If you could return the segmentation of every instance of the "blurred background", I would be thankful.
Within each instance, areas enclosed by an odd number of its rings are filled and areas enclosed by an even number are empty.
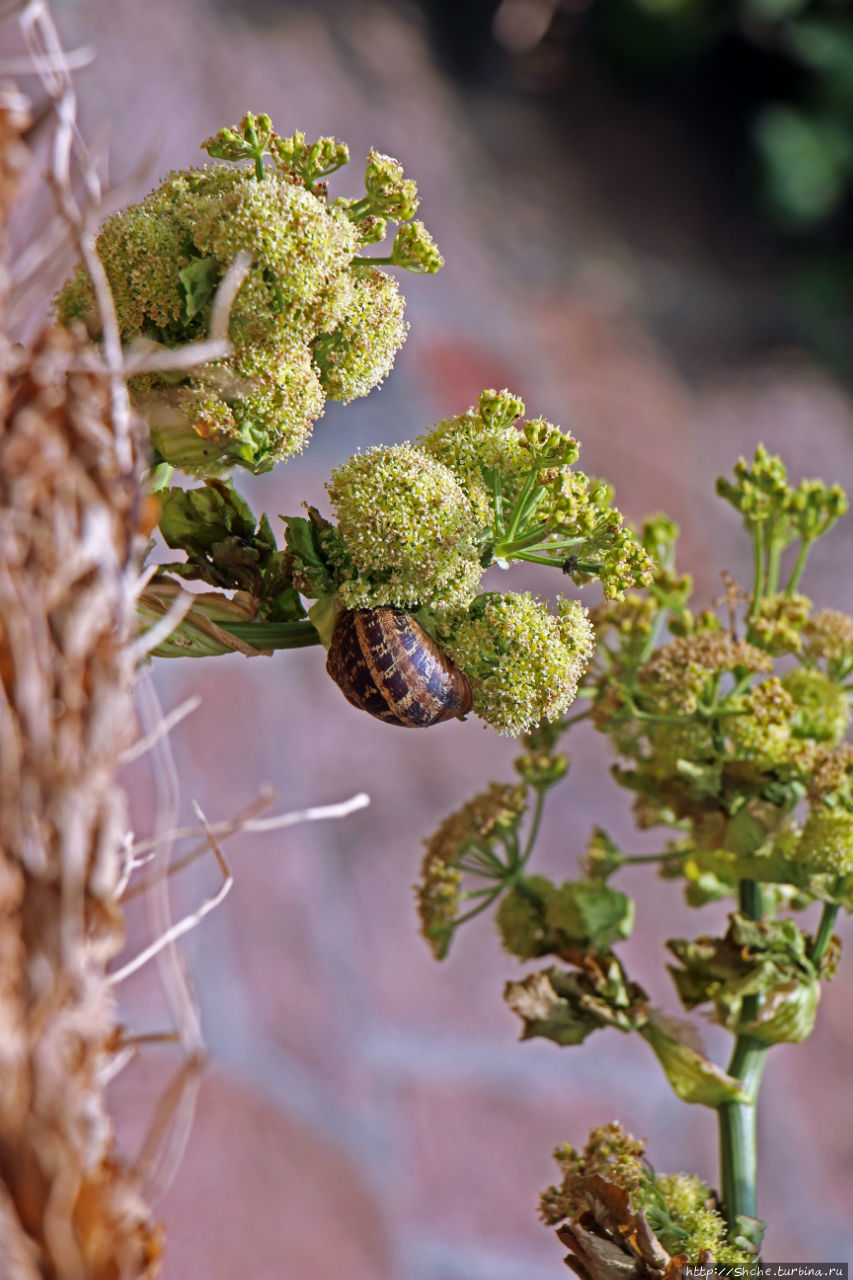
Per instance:
[[[236,480],[257,511],[295,515],[304,500],[321,506],[327,472],[359,446],[410,439],[440,417],[463,411],[485,386],[507,387],[582,439],[581,466],[614,482],[619,506],[633,519],[663,507],[682,524],[681,562],[707,601],[721,593],[720,569],[744,578],[746,548],[733,513],[713,499],[713,479],[761,441],[782,454],[791,472],[853,482],[853,409],[850,401],[853,18],[848,0],[350,0],[66,0],[54,7],[68,47],[92,45],[97,59],[77,75],[83,132],[105,154],[124,203],[140,198],[170,169],[201,163],[199,141],[251,110],[268,112],[280,133],[335,134],[349,143],[356,166],[372,146],[398,157],[421,188],[421,214],[448,260],[438,277],[403,279],[412,333],[384,387],[348,407],[330,406],[307,453],[269,476]],[[183,1166],[159,1208],[167,1226],[167,1280],[544,1280],[564,1274],[559,1243],[536,1220],[537,1195],[555,1176],[550,1150],[613,1118],[647,1139],[652,1164],[717,1180],[714,1114],[676,1102],[644,1043],[604,1032],[572,1051],[543,1041],[517,1045],[518,1025],[500,995],[521,967],[501,951],[488,917],[471,923],[439,966],[418,936],[412,893],[425,839],[445,815],[493,779],[511,779],[514,746],[472,720],[410,735],[350,709],[311,649],[248,662],[241,657],[154,663],[151,677],[165,711],[197,692],[203,705],[172,733],[183,822],[195,798],[212,821],[233,816],[270,780],[282,810],[370,792],[372,807],[346,820],[232,841],[233,894],[185,943],[212,1057]],[[853,976],[844,960],[807,1045],[774,1048],[762,1086],[760,1214],[771,1222],[764,1255],[768,1261],[845,1261],[853,1257],[853,1142],[848,1067],[853,1051]],[[628,852],[654,847],[632,832],[628,798],[609,781],[607,754],[594,735],[576,734],[570,778],[550,799],[537,858],[549,875],[570,877],[593,822],[603,823]],[[664,969],[663,939],[715,930],[721,910],[685,911],[676,885],[656,882],[647,867],[619,881],[639,898],[638,930],[624,951],[629,970],[669,1012],[678,1008]],[[176,1060],[165,1047],[147,1049],[113,1091],[122,1144],[131,1151]],[[815,553],[805,588],[819,604],[852,609],[849,516]],[[121,990],[126,1021],[136,1030],[157,1031],[164,1017],[156,972],[149,967]],[[135,831],[148,834],[156,795],[150,765],[139,763],[126,773]],[[175,886],[177,914],[216,888],[215,867],[200,863]],[[551,590],[554,581],[515,569],[512,587]],[[725,1062],[727,1038],[707,1029],[707,1047]],[[127,948],[138,949],[148,926],[134,917]]]

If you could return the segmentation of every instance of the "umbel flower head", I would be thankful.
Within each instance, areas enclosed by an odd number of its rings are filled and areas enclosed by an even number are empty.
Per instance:
[[[504,734],[519,735],[544,719],[555,720],[572,703],[594,647],[594,633],[585,608],[576,601],[559,599],[556,614],[529,593],[492,593],[481,594],[464,614],[445,617],[441,626],[446,650],[471,683],[474,711]]]
[[[393,445],[357,454],[333,473],[327,487],[337,519],[337,528],[346,550],[339,596],[346,608],[386,605],[410,607],[428,603],[469,603],[475,592],[481,575],[473,510],[451,470],[412,445]]]
[[[754,1265],[756,1251],[745,1238],[729,1244],[727,1225],[712,1190],[694,1174],[656,1174],[644,1156],[645,1143],[635,1139],[616,1122],[593,1129],[583,1150],[576,1150],[567,1144],[553,1152],[562,1176],[561,1185],[548,1187],[540,1199],[540,1216],[546,1225],[561,1226],[557,1233],[561,1241],[570,1247],[569,1264],[595,1261],[587,1252],[588,1241],[611,1242],[606,1256],[617,1269],[639,1275],[638,1261],[657,1264],[641,1274],[652,1274],[668,1262],[687,1264],[712,1261],[719,1266]],[[588,1230],[594,1221],[596,1231]]]
[[[317,600],[309,614],[325,643],[330,644],[340,611],[385,607],[409,610],[472,685],[474,712],[502,733],[516,735],[560,714],[572,703],[593,648],[593,631],[585,609],[577,602],[561,598],[554,611],[528,593],[477,593],[483,572],[494,564],[506,569],[513,560],[554,566],[566,574],[568,554],[576,583],[600,579],[605,593],[614,596],[650,577],[652,558],[623,523],[606,487],[571,469],[580,449],[574,437],[542,419],[518,422],[525,405],[508,391],[486,390],[467,412],[441,421],[415,443],[376,447],[355,455],[333,472],[327,485],[334,522],[310,510],[308,519],[287,517],[287,543],[298,591]]]
[[[284,139],[273,132],[269,117],[248,115],[237,126],[222,130],[203,145],[212,158],[226,162],[170,174],[149,197],[106,220],[96,245],[112,290],[123,341],[145,337],[172,348],[206,336],[216,289],[234,258],[243,250],[251,255],[251,267],[231,309],[229,335],[234,350],[229,358],[201,367],[176,386],[149,374],[131,381],[131,389],[149,403],[154,447],[161,459],[185,469],[209,472],[239,464],[257,473],[302,450],[328,398],[346,401],[365,395],[387,375],[406,336],[403,300],[393,279],[376,263],[434,273],[443,261],[422,223],[409,223],[418,205],[416,187],[394,159],[370,153],[363,199],[328,202],[325,179],[349,160],[346,146],[328,137],[308,145],[302,133]],[[98,322],[91,282],[82,266],[58,294],[57,313],[62,324],[80,320],[98,337]],[[389,257],[363,257],[361,248],[385,238],[388,217],[401,223]]]

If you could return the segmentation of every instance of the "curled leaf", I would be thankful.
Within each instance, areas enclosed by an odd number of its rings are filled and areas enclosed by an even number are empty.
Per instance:
[[[660,1016],[653,1014],[639,1032],[655,1053],[674,1091],[683,1101],[716,1108],[725,1103],[750,1101],[749,1095],[742,1090],[740,1082],[673,1034]]]

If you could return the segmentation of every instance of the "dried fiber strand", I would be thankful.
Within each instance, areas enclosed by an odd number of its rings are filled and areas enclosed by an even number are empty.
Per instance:
[[[115,390],[107,373],[81,371],[82,341],[67,332],[48,331],[25,356],[12,356],[0,319],[0,1275],[6,1280],[153,1280],[159,1270],[162,1237],[133,1175],[117,1162],[101,1084],[116,1043],[116,1013],[105,967],[124,945],[117,895],[127,821],[123,794],[114,781],[115,762],[136,736],[130,692],[140,493],[136,471],[123,465],[136,444],[132,428],[122,436],[122,466],[116,454]],[[0,202],[8,198],[7,173],[20,171],[22,115],[0,97]]]

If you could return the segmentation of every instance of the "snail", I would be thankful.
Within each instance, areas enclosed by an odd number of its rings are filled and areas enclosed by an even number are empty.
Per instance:
[[[408,727],[425,727],[467,714],[472,704],[471,688],[464,674],[443,654],[429,635],[411,615],[391,606],[349,611],[342,615],[334,630],[326,666],[328,673],[353,705],[388,723]]]

